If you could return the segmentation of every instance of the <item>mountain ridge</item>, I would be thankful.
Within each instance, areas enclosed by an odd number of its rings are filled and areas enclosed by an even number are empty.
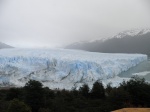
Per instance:
[[[7,48],[14,48],[4,43],[0,42],[0,49]]]
[[[92,41],[86,42],[82,42],[71,44],[65,47],[67,49],[77,49],[89,51],[94,52],[112,53],[135,53],[148,54],[146,55],[150,56],[150,49],[149,51],[150,45],[150,29],[145,29],[139,30],[141,29],[138,29],[134,30],[129,30],[121,32],[114,36],[110,38],[107,38],[99,40]]]

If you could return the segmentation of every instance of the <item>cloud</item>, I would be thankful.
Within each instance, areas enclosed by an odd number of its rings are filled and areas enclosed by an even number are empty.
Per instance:
[[[65,45],[71,43],[78,41],[82,41],[89,40],[104,38],[113,35],[118,32],[129,29],[138,28],[150,27],[150,18],[149,11],[146,4],[145,5],[146,0],[91,0],[48,0],[5,0],[1,0],[0,23],[0,41],[7,43],[16,47],[52,47]]]

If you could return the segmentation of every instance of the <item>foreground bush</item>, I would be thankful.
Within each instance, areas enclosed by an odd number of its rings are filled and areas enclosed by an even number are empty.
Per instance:
[[[8,106],[8,111],[6,112],[31,112],[31,110],[24,102],[17,100],[19,99],[15,99],[11,101],[9,107]]]

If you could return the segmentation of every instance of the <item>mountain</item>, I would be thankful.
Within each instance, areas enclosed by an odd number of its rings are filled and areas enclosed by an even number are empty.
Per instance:
[[[122,32],[115,36],[111,38],[101,40],[97,40],[88,42],[81,42],[72,44],[65,47],[65,48],[70,49],[76,49],[85,50],[93,52],[113,53],[137,53],[148,54],[146,55],[150,56],[150,29],[145,29],[141,30],[137,29],[138,30],[130,30]]]
[[[7,48],[13,48],[10,46],[0,42],[0,49]]]
[[[104,85],[109,84],[107,83],[112,82],[112,86],[118,86],[123,80],[123,78],[119,78],[117,75],[128,70],[129,69],[146,60],[147,60],[147,55],[137,54],[123,54],[99,53],[83,51],[74,50],[58,49],[19,49],[13,48],[15,49],[1,49],[0,52],[0,86],[16,86],[21,87],[19,86],[24,86],[25,83],[31,79],[33,80],[37,80],[43,83],[43,85],[48,87],[52,89],[58,88],[63,89],[67,89],[78,88],[84,84],[85,83],[89,85],[89,87],[93,87],[92,86],[95,81],[102,81]]]

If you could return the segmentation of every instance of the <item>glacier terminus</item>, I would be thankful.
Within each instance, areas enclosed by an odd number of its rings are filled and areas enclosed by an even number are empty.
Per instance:
[[[31,79],[40,81],[43,85],[48,87],[51,89],[59,88],[60,89],[67,89],[69,90],[73,88],[78,88],[84,84],[86,84],[84,83],[88,84],[90,88],[94,82],[97,81],[101,81],[105,85],[111,82],[113,86],[117,86],[123,79],[119,78],[118,75],[119,74],[126,71],[142,62],[147,60],[147,55],[141,54],[118,54],[89,52],[85,51],[77,50],[55,49],[22,49],[15,48],[11,49],[1,49],[0,52],[0,86],[3,87],[13,86],[18,87],[24,86],[26,82],[27,82]]]

